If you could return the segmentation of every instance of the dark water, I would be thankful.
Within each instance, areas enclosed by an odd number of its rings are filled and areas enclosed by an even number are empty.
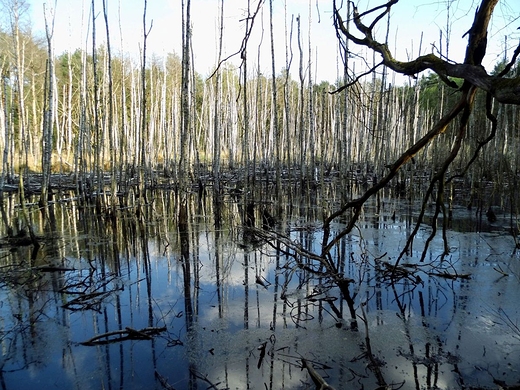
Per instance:
[[[456,210],[454,221],[464,221],[448,232],[451,253],[441,260],[442,240],[436,237],[424,262],[419,263],[422,245],[432,229],[427,225],[422,226],[409,254],[401,262],[418,264],[409,277],[389,279],[385,263],[393,264],[411,231],[416,217],[412,208],[398,200],[387,200],[379,210],[367,206],[354,233],[344,238],[333,252],[349,278],[360,331],[351,331],[349,310],[337,287],[329,279],[296,266],[295,260],[278,241],[262,245],[243,231],[244,201],[227,195],[221,205],[222,226],[215,228],[215,209],[211,198],[190,197],[187,206],[187,230],[178,224],[179,202],[171,192],[155,193],[153,201],[138,218],[134,209],[122,210],[115,219],[96,215],[93,209],[81,208],[74,202],[55,203],[55,231],[41,224],[38,210],[31,211],[36,232],[46,237],[44,246],[32,260],[30,247],[0,248],[1,389],[209,389],[316,389],[301,361],[305,358],[330,385],[338,389],[373,389],[378,387],[377,370],[391,388],[415,389],[432,388],[497,388],[497,383],[512,385],[520,382],[520,257],[513,253],[514,241],[498,223],[482,226],[473,213],[464,209]],[[260,210],[266,207],[273,215],[279,205],[282,212],[275,229],[307,248],[319,253],[322,235],[319,225],[324,213],[334,207],[334,194],[324,192],[274,204],[268,195],[256,195],[255,224],[261,226]],[[84,345],[94,336],[127,329],[154,329],[150,338]],[[7,203],[10,226],[19,224],[14,200]],[[370,344],[373,360],[367,353],[367,338]],[[442,274],[465,276],[450,279]],[[334,231],[345,226],[337,221]]]

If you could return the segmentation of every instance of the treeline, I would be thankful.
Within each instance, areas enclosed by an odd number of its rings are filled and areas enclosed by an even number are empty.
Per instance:
[[[235,69],[224,64],[208,79],[190,69],[188,89],[183,84],[183,65],[181,56],[170,54],[164,58],[149,57],[144,68],[134,59],[110,53],[106,47],[99,47],[90,53],[80,50],[53,57],[53,67],[48,66],[47,44],[22,33],[17,37],[2,32],[0,51],[2,78],[0,93],[0,149],[2,153],[2,183],[12,182],[17,172],[42,172],[44,163],[45,127],[51,129],[51,171],[57,173],[73,172],[77,175],[112,175],[120,180],[143,169],[149,172],[148,181],[158,176],[176,180],[182,175],[196,176],[201,166],[217,175],[224,169],[245,168],[250,176],[259,169],[279,168],[282,175],[318,180],[324,175],[338,172],[343,175],[353,172],[377,176],[403,152],[425,134],[456,97],[457,91],[444,85],[436,76],[424,77],[399,86],[384,71],[378,78],[362,81],[338,93],[330,93],[351,80],[346,77],[336,83],[309,83],[310,74],[301,71],[307,64],[300,64],[300,80],[292,79],[290,70],[284,69],[275,79],[275,90],[271,78],[255,70]],[[481,156],[471,170],[482,176],[498,175],[492,172],[518,172],[518,107],[493,105],[491,109],[498,119],[497,134],[480,152]],[[482,94],[475,104],[479,107],[467,133],[471,139],[455,165],[462,171],[491,132],[491,121],[486,115],[486,97]],[[448,129],[445,135],[436,139],[423,154],[416,156],[413,170],[435,171],[436,162],[444,160],[455,135]],[[187,132],[181,131],[182,116],[188,114]],[[188,163],[181,172],[183,152]],[[181,102],[185,93],[188,106],[183,108]]]

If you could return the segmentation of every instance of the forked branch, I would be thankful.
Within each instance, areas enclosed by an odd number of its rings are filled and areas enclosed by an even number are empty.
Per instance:
[[[413,76],[428,70],[435,72],[440,78],[449,83],[449,77],[459,78],[489,93],[499,102],[511,104],[520,104],[520,77],[507,78],[502,75],[489,75],[481,64],[486,52],[487,42],[487,31],[491,16],[498,0],[482,0],[481,4],[476,13],[472,27],[467,31],[468,43],[464,63],[455,63],[441,58],[433,54],[422,55],[411,61],[399,61],[394,57],[387,44],[378,42],[373,35],[373,30],[377,22],[388,13],[393,5],[397,4],[399,0],[392,0],[383,5],[361,13],[354,6],[352,19],[357,30],[362,36],[356,36],[348,29],[334,0],[334,22],[335,26],[345,38],[357,45],[371,49],[382,56],[384,64],[392,70],[403,75]],[[368,26],[362,21],[365,16],[381,9],[385,9]],[[455,87],[454,82],[448,85]]]

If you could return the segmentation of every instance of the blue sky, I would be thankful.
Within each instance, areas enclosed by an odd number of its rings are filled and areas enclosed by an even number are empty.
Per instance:
[[[478,0],[434,0],[429,1],[403,0],[393,7],[389,45],[393,47],[397,58],[404,60],[417,56],[421,45],[421,55],[440,48],[440,29],[445,40],[446,26],[450,25],[450,57],[457,61],[463,60],[466,41],[462,36],[470,27]],[[274,16],[277,73],[285,66],[285,38],[284,30],[285,16],[284,5],[287,5],[287,18],[289,24],[292,15],[301,15],[301,29],[304,48],[304,61],[308,62],[309,7],[311,12],[311,30],[312,64],[315,81],[327,80],[333,82],[337,76],[337,45],[331,18],[331,0],[273,0],[275,9]],[[147,20],[148,26],[154,21],[148,40],[148,54],[162,56],[169,52],[181,53],[181,0],[148,0]],[[114,50],[125,52],[137,58],[143,39],[143,14],[144,0],[107,0],[110,22],[111,43]],[[54,42],[56,53],[80,47],[91,49],[90,31],[90,0],[57,0]],[[216,62],[218,0],[192,0],[193,42],[196,69],[205,76],[211,72]],[[506,34],[508,51],[511,55],[520,38],[520,0],[501,0],[496,8],[492,22],[488,55],[484,61],[489,70],[503,56]],[[240,21],[246,14],[247,0],[224,0],[225,24],[225,56],[238,50],[244,34],[244,22]],[[257,48],[264,25],[264,34],[260,57],[260,66],[263,74],[270,74],[269,5],[267,0],[255,24],[256,28],[250,42],[249,57],[251,61],[250,69],[256,68],[257,58]],[[29,0],[31,6],[30,13],[34,31],[43,35],[43,4],[47,2],[47,8],[54,6],[54,1],[44,0]],[[101,44],[105,39],[105,28],[102,12],[102,0],[96,0],[97,24],[97,41]],[[295,23],[293,37],[293,77],[297,77],[299,58]],[[361,11],[382,3],[374,0],[360,0],[356,2]],[[386,34],[386,23],[382,23],[377,33],[382,41]],[[356,65],[356,72],[362,72],[361,63]],[[253,9],[259,0],[250,0]],[[366,54],[363,49],[354,49],[360,54]],[[238,57],[231,61],[238,65]],[[121,44],[120,24],[123,39]],[[373,60],[371,53],[367,59]]]

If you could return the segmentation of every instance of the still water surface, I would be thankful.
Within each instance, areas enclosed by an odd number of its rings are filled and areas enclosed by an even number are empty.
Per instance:
[[[513,253],[514,241],[498,224],[477,232],[474,213],[460,208],[454,215],[468,229],[449,230],[450,254],[441,261],[442,241],[436,238],[425,261],[414,269],[413,277],[389,280],[384,262],[394,263],[413,227],[414,215],[408,206],[388,200],[379,213],[367,206],[355,232],[342,240],[332,255],[340,259],[346,276],[350,279],[360,331],[351,331],[348,308],[337,287],[327,279],[298,268],[283,246],[260,244],[243,232],[241,200],[228,195],[223,202],[221,227],[215,228],[213,204],[210,197],[188,201],[188,230],[180,235],[177,218],[179,205],[173,193],[158,193],[139,219],[133,210],[122,210],[116,219],[97,216],[92,209],[79,208],[75,202],[55,203],[55,231],[40,225],[38,211],[32,213],[37,232],[46,237],[45,245],[31,261],[31,247],[1,248],[0,304],[1,342],[0,379],[1,389],[207,389],[316,389],[306,369],[302,369],[302,358],[311,363],[320,376],[337,389],[372,389],[378,387],[377,368],[391,388],[497,388],[497,383],[516,384],[520,381],[520,257]],[[275,229],[310,250],[320,253],[322,211],[333,203],[318,197],[287,200]],[[107,343],[104,338],[87,342],[97,335],[120,331],[111,337],[120,337],[127,328],[149,333],[147,340],[134,338]],[[417,264],[430,227],[423,225],[405,262]],[[261,225],[259,211],[264,207],[274,211],[268,196],[257,202],[257,225]],[[366,355],[368,338],[374,360]],[[442,273],[469,277],[445,278]],[[345,225],[338,221],[333,229],[340,229]]]

